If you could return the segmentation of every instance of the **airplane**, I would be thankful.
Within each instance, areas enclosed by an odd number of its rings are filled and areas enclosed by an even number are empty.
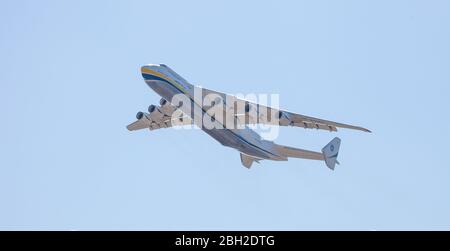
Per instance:
[[[162,97],[158,106],[152,105],[148,106],[148,113],[138,112],[136,116],[136,121],[128,125],[127,129],[131,131],[146,129],[155,130],[161,128],[167,128],[175,126],[195,125],[224,146],[233,148],[240,152],[240,157],[242,165],[247,168],[251,167],[253,163],[263,160],[286,161],[290,158],[298,158],[324,161],[328,169],[335,170],[341,141],[337,136],[332,140],[319,152],[311,151],[277,144],[272,141],[264,139],[255,131],[251,129],[248,125],[261,123],[270,125],[302,127],[307,129],[327,130],[334,133],[339,127],[367,132],[372,132],[365,128],[316,118],[290,112],[262,105],[227,94],[195,86],[191,84],[166,65],[162,64],[149,64],[141,67],[141,73],[147,85],[154,91]],[[217,106],[220,110],[210,111],[214,109],[206,109],[204,100],[210,96],[215,97],[209,107]],[[209,120],[214,127],[206,127],[202,123]],[[222,111],[226,112],[226,116],[216,116]],[[199,99],[197,94],[199,90],[201,94]],[[180,95],[185,98],[177,99]],[[239,111],[236,107],[243,107]],[[276,118],[271,120],[267,117]],[[266,119],[262,119],[265,115]]]

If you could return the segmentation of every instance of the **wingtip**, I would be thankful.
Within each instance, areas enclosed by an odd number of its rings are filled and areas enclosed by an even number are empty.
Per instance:
[[[358,129],[365,132],[372,133],[372,131],[368,129],[361,127],[356,128]]]

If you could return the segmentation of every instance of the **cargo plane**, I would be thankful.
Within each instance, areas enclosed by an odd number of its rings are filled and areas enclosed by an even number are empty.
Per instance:
[[[166,65],[162,64],[149,64],[141,67],[141,73],[147,85],[155,92],[162,97],[158,106],[150,105],[147,112],[138,112],[136,116],[137,120],[126,127],[131,131],[146,129],[152,130],[187,125],[195,125],[223,145],[235,149],[240,152],[240,158],[243,166],[250,168],[253,163],[263,160],[286,161],[290,158],[298,158],[324,161],[327,167],[334,170],[336,164],[340,164],[337,160],[341,141],[337,136],[333,139],[319,152],[301,149],[277,144],[271,141],[263,139],[258,133],[250,128],[249,124],[264,124],[278,126],[289,126],[320,130],[337,131],[337,128],[343,128],[369,132],[371,131],[365,128],[311,117],[259,104],[242,99],[235,96],[195,86],[191,84]],[[209,121],[209,126],[205,126],[204,121]]]

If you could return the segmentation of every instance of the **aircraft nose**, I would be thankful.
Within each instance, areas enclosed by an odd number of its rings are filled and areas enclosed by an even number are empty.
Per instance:
[[[160,80],[163,75],[161,72],[161,67],[158,65],[151,64],[149,65],[145,65],[141,67],[141,73],[144,79],[147,80]]]
[[[145,80],[149,80],[154,78],[155,74],[155,70],[152,69],[150,65],[145,65],[141,67],[141,72],[142,76]]]
[[[142,75],[147,74],[149,73],[149,69],[150,70],[148,65],[145,65],[141,67],[141,73]]]
[[[143,73],[147,70],[149,69],[148,65],[144,65],[142,66],[141,67],[141,73]]]

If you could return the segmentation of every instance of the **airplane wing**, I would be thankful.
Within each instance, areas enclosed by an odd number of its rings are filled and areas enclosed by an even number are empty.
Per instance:
[[[181,111],[162,99],[161,102],[161,106],[157,107],[153,105],[149,106],[149,113],[138,112],[136,116],[137,120],[127,126],[128,130],[132,131],[144,129],[154,130],[162,128],[167,128],[175,126],[180,126],[193,124],[191,118],[182,113]]]
[[[162,119],[158,121],[150,121],[146,119],[139,119],[132,123],[127,126],[128,131],[134,131],[144,129],[154,130],[162,128],[169,128],[175,126],[191,125],[192,124],[192,120],[188,116],[184,116],[177,119],[171,119],[170,117]]]
[[[290,112],[285,110],[281,110],[262,105],[257,104],[246,100],[240,99],[234,96],[204,88],[202,88],[202,94],[204,98],[210,94],[215,94],[211,96],[220,96],[221,99],[225,101],[225,108],[234,110],[235,115],[238,119],[239,123],[250,124],[255,124],[259,123],[283,126],[290,126],[301,127],[311,129],[317,129],[333,131],[337,131],[337,128],[344,128],[358,130],[366,132],[372,132],[365,128],[357,126],[325,120],[308,116]]]

